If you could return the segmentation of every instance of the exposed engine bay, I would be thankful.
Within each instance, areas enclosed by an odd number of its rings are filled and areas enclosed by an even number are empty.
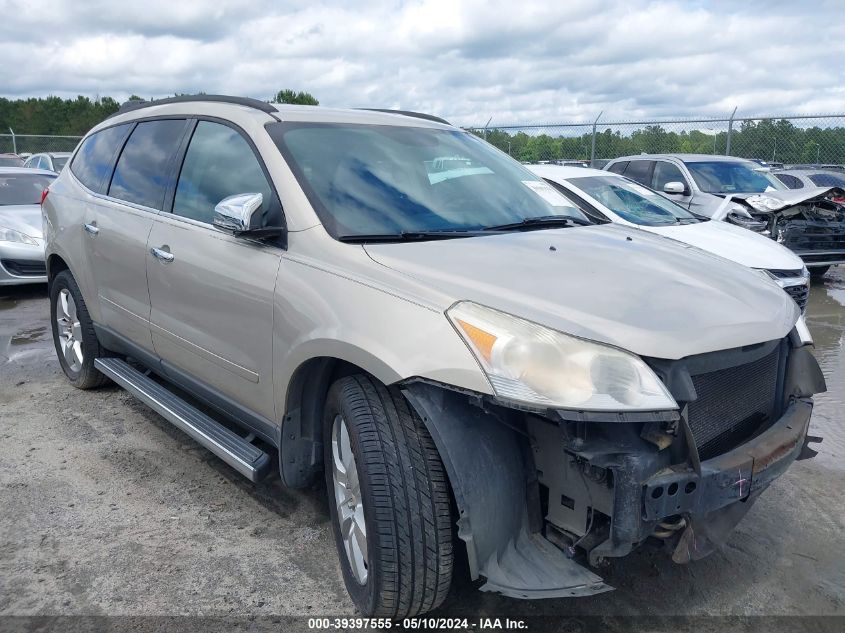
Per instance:
[[[845,196],[845,191],[838,188],[817,188],[810,190],[776,191],[745,196],[730,196],[733,201],[740,204],[743,209],[728,212],[725,219],[732,223],[765,235],[784,245],[802,258],[808,267],[845,263],[845,205],[835,201]]]

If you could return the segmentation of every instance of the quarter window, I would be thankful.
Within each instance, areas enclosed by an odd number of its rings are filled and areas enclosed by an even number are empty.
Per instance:
[[[689,186],[680,170],[676,165],[665,161],[656,161],[653,175],[651,188],[662,192],[665,185],[670,182],[680,182],[687,188]]]
[[[259,214],[262,219],[261,226],[279,226],[281,222],[279,205],[254,152],[245,139],[233,128],[214,122],[200,121],[195,129],[183,163],[176,190],[173,207],[173,214],[210,224],[213,219],[215,206],[223,199],[232,195],[248,193],[262,193],[263,201]]]
[[[124,124],[102,130],[91,135],[85,139],[73,159],[70,168],[74,175],[87,188],[98,193],[105,194],[108,187],[108,177],[113,167],[116,151],[123,142],[131,127],[131,124]]]
[[[133,203],[156,209],[161,209],[170,175],[169,165],[178,147],[185,124],[185,120],[166,119],[139,123],[130,136],[118,160],[109,189],[109,196]]]

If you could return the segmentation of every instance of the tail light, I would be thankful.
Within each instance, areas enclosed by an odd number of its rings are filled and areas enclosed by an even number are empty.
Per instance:
[[[42,206],[47,197],[49,193],[49,188],[44,188],[41,194],[41,195],[40,203]]]

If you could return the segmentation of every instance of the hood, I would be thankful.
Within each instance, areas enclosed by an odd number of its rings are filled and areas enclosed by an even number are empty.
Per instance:
[[[604,225],[421,242],[365,245],[366,252],[378,263],[411,277],[454,301],[469,300],[519,316],[563,332],[623,348],[644,356],[671,359],[782,338],[791,330],[800,313],[795,303],[779,286],[759,273],[697,249],[636,229],[613,225]]]
[[[32,205],[0,205],[0,227],[13,229],[22,233],[30,237],[41,239],[43,238],[43,231],[41,210],[38,204]]]
[[[797,255],[782,245],[767,237],[725,222],[707,221],[694,224],[646,227],[640,227],[644,230],[691,245],[748,267],[762,269],[793,270],[800,271],[803,267],[803,262]]]

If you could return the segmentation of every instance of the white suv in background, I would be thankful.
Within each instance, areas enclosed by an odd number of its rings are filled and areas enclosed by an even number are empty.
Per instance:
[[[805,311],[809,293],[809,272],[799,257],[787,248],[759,234],[725,222],[716,222],[687,210],[654,191],[616,173],[591,169],[550,165],[528,165],[531,171],[544,179],[573,201],[592,220],[599,223],[609,222],[635,227],[697,247],[754,269],[765,270]]]

